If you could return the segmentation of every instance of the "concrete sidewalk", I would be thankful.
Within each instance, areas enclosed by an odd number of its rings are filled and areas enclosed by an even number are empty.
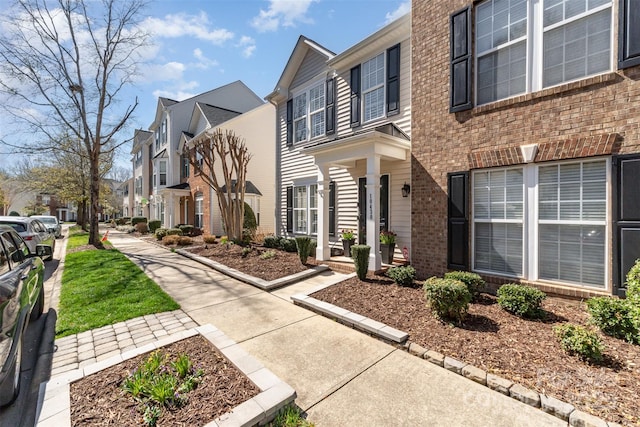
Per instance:
[[[317,426],[367,425],[494,426],[567,426],[566,422],[480,385],[385,343],[292,304],[288,296],[322,283],[340,280],[342,275],[327,273],[273,293],[268,293],[208,269],[200,264],[157,246],[120,233],[111,233],[110,242],[141,268],[181,305],[182,310],[199,324],[212,323],[297,391],[297,403]]]

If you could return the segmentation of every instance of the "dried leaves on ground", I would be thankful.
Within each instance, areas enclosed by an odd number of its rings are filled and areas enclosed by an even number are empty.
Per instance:
[[[628,425],[640,425],[640,347],[600,334],[606,347],[604,362],[598,365],[590,365],[564,353],[552,329],[554,325],[569,322],[587,325],[589,317],[583,302],[552,297],[548,297],[542,305],[548,316],[541,320],[525,320],[510,314],[501,309],[493,296],[483,294],[478,301],[470,305],[469,314],[460,327],[438,321],[426,308],[423,290],[418,286],[413,288],[397,286],[387,277],[371,276],[364,281],[353,278],[315,293],[313,297],[325,301],[407,332],[410,340],[426,348],[460,360],[540,392],[572,404],[578,408],[607,420]]]
[[[161,348],[171,359],[180,354],[187,354],[193,362],[195,367],[204,370],[203,380],[196,389],[188,393],[188,401],[184,406],[172,411],[165,410],[159,421],[159,425],[172,426],[203,426],[259,393],[259,389],[220,354],[210,342],[200,336],[195,336]],[[130,427],[143,425],[141,413],[137,410],[138,404],[131,396],[124,393],[121,387],[123,380],[147,358],[149,354],[145,354],[106,369],[71,384],[71,416],[72,426],[115,426]]]

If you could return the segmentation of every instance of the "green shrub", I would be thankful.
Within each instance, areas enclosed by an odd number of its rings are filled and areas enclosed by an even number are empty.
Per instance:
[[[152,233],[156,233],[154,232],[161,227],[161,221],[159,220],[153,220],[148,222],[149,231]]]
[[[618,338],[623,339],[631,343],[640,343],[640,333],[636,325],[633,320],[631,305],[628,300],[623,300],[611,297],[597,297],[586,300],[589,313],[590,313],[592,322],[601,329],[603,333]]]
[[[139,233],[144,234],[146,234],[150,231],[146,222],[140,222],[135,225],[135,230]]]
[[[148,222],[146,217],[135,217],[131,218],[131,225],[135,227],[137,223],[146,223]]]
[[[19,216],[17,217],[21,216],[20,213],[19,213],[15,211],[11,211],[9,214],[9,216]]]
[[[366,245],[351,245],[351,254],[356,270],[357,277],[361,280],[365,280],[368,269],[370,249],[370,246]]]
[[[166,235],[170,236],[174,235],[178,236],[182,236],[183,234],[181,229],[177,228],[170,228],[172,229],[167,229]]]
[[[638,259],[628,273],[626,278],[627,290],[627,298],[631,313],[632,320],[637,330],[640,331],[640,259]]]
[[[296,240],[292,238],[283,238],[281,239],[280,240],[280,248],[285,251],[288,252],[297,252],[297,249]]]
[[[264,243],[263,243],[266,248],[276,249],[280,248],[280,238],[277,236],[272,235],[270,236],[266,236],[264,239]]]
[[[566,352],[572,355],[576,355],[582,359],[594,362],[602,361],[604,346],[597,334],[593,331],[581,326],[567,323],[562,325],[558,325],[553,328],[554,332],[559,339],[562,347]]]
[[[249,236],[249,240],[252,240],[254,238],[257,227],[257,223],[255,214],[252,208],[245,202],[244,205],[243,231]]]
[[[520,317],[529,318],[539,318],[544,316],[544,311],[541,307],[541,303],[546,297],[545,293],[533,287],[524,285],[514,284],[505,284],[500,287],[497,292],[498,298],[498,304],[505,310]]]
[[[311,239],[309,236],[299,236],[295,238],[297,250],[298,255],[300,260],[303,265],[306,264],[307,260],[309,256]]]
[[[252,251],[252,248],[250,247],[244,247],[242,250],[241,254],[242,258],[246,258]]]
[[[317,242],[315,239],[311,239],[309,247],[309,256],[314,257],[315,259],[317,246]]]
[[[167,235],[168,229],[164,228],[157,228],[154,233],[156,237],[157,240],[161,240]]]
[[[208,244],[211,244],[216,243],[216,237],[213,235],[204,235],[203,237],[203,241]]]
[[[183,224],[176,227],[182,231],[182,235],[187,236],[188,236],[192,235],[194,228],[194,226],[193,225]]]
[[[404,286],[411,286],[413,283],[416,275],[416,271],[414,267],[410,266],[401,266],[397,267],[393,267],[388,270],[386,274],[389,277],[393,279],[395,283]]]
[[[469,304],[472,298],[472,296],[467,287],[464,283],[458,280],[445,278],[431,277],[425,281],[423,287],[428,305],[434,315],[441,319],[449,319],[461,323],[467,313]]]
[[[465,271],[454,271],[445,273],[444,278],[446,278],[458,280],[464,283],[473,297],[477,297],[484,288],[486,284],[485,282],[479,274]]]
[[[264,252],[260,255],[260,257],[261,259],[266,260],[274,258],[276,256],[276,252],[273,250],[268,250]]]

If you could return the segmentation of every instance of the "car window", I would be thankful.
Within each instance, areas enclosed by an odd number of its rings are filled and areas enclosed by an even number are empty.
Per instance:
[[[3,224],[11,226],[12,228],[18,232],[23,232],[27,231],[26,224],[17,222],[1,221],[0,220],[0,224]]]
[[[40,221],[36,220],[35,219],[32,223],[33,229],[37,232],[45,232],[46,230],[42,223]]]
[[[6,253],[4,249],[3,241],[4,239],[4,234],[0,235],[0,274],[4,274],[5,272],[9,271],[9,264]]]
[[[57,222],[55,218],[51,217],[46,217],[48,218],[39,218],[37,219],[45,224],[54,224],[54,226]]]
[[[20,264],[24,259],[23,253],[15,242],[15,235],[11,236],[8,234],[3,234],[2,237],[4,246],[6,250],[8,258],[10,261],[11,265]],[[20,240],[23,244],[24,243],[21,238]],[[29,253],[27,247],[27,254]]]

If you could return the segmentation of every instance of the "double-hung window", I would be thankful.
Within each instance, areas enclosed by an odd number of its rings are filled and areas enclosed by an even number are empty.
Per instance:
[[[165,161],[160,161],[159,164],[159,186],[163,186],[167,185],[167,162]]]
[[[196,193],[195,198],[195,217],[194,226],[198,228],[202,228],[203,226],[203,194],[201,193]]]
[[[486,0],[477,6],[475,16],[476,92],[477,104],[483,104],[609,71],[612,66],[612,0]]]
[[[473,243],[474,269],[481,272],[520,277],[531,280],[544,280],[577,284],[593,287],[604,288],[606,283],[606,242],[607,160],[588,160],[474,171],[473,176]]]
[[[385,54],[382,53],[362,64],[362,96],[364,119],[364,123],[384,116],[385,96]]]
[[[294,142],[301,142],[321,136],[325,135],[325,83],[322,82],[299,94],[293,98],[293,120]]]
[[[318,226],[317,184],[311,184],[313,185],[295,186],[293,190],[293,216],[294,232],[304,234],[317,234]]]

